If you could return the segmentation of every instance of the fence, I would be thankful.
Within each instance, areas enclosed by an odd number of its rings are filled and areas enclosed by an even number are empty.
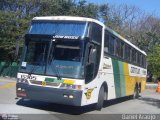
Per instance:
[[[18,70],[18,64],[15,62],[1,62],[0,60],[0,76],[4,76],[3,77],[7,76],[12,77],[16,77]]]

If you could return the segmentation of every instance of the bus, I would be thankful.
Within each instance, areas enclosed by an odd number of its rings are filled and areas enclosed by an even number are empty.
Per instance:
[[[147,72],[146,65],[146,53],[140,49],[111,29],[106,26],[101,22],[91,18],[67,16],[47,16],[43,17],[37,17],[33,18],[27,34],[25,36],[25,41],[19,69],[17,76],[16,92],[17,96],[23,99],[27,99],[43,101],[74,106],[82,106],[94,104],[97,110],[101,110],[105,100],[110,100],[126,96],[133,96],[133,98],[138,98],[140,92],[145,91],[146,76]]]

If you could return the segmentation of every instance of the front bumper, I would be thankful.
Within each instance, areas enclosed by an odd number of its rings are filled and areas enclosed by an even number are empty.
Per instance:
[[[81,106],[82,92],[83,91],[72,90],[56,88],[52,88],[39,86],[30,85],[22,83],[17,83],[16,86],[17,97],[20,97],[34,100],[50,102],[61,104],[76,106]],[[64,97],[64,95],[65,95],[72,95],[73,97],[74,98]]]

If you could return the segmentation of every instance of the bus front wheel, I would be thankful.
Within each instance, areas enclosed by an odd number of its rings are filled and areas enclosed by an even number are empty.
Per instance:
[[[105,93],[104,88],[104,86],[102,86],[99,92],[98,101],[96,105],[96,110],[101,110],[103,106]]]

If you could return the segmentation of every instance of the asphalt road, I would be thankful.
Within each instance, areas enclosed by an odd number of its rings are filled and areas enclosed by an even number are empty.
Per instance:
[[[0,77],[0,115],[3,116],[7,115],[9,117],[16,117],[23,120],[69,120],[67,119],[74,120],[98,120],[96,119],[103,120],[114,120],[125,119],[140,118],[145,120],[146,118],[143,116],[139,116],[142,114],[150,114],[149,118],[153,117],[153,120],[156,119],[160,119],[160,93],[157,93],[153,90],[147,90],[141,94],[140,98],[136,100],[134,100],[129,97],[108,101],[105,102],[104,107],[101,111],[98,111],[94,110],[94,105],[91,105],[83,107],[82,108],[56,104],[37,101],[27,100],[17,99],[16,96],[16,92],[15,87],[16,81],[15,79],[3,78]],[[155,116],[151,116],[153,114],[159,114]],[[127,114],[132,115],[128,118]]]

